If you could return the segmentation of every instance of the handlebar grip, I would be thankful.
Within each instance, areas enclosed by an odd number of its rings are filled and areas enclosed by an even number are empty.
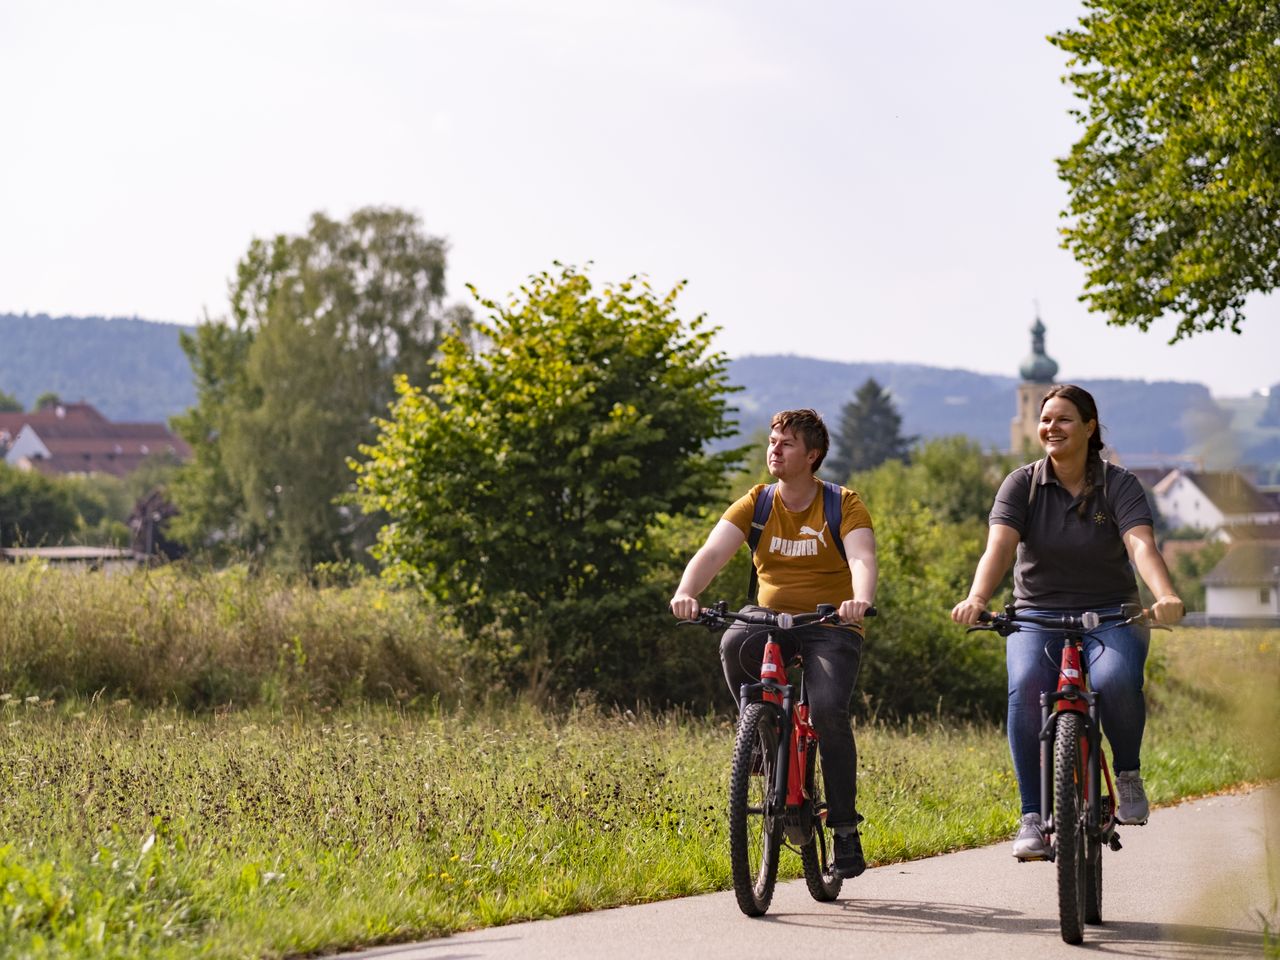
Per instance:
[[[990,611],[984,610],[979,613],[978,620],[979,623],[989,623],[994,620],[994,616]]]

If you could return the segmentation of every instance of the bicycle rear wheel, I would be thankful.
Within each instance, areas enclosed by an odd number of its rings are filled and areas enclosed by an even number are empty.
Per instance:
[[[809,841],[800,847],[800,851],[806,883],[811,896],[817,901],[828,902],[835,900],[842,888],[842,878],[833,872],[834,850],[825,826],[826,801],[819,753],[816,744],[809,749],[806,776],[806,784],[813,812],[813,830]]]
[[[1083,724],[1080,716],[1073,711],[1063,711],[1058,717],[1054,748],[1054,827],[1061,936],[1066,943],[1075,944],[1082,942],[1087,880],[1083,753]]]
[[[779,755],[781,713],[772,704],[752,703],[746,707],[739,721],[730,779],[729,804],[730,856],[733,885],[739,907],[747,916],[762,916],[769,907],[775,887],[782,830],[782,807],[771,797]]]

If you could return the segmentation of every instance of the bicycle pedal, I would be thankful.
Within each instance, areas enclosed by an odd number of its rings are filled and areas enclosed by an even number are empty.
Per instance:
[[[1120,851],[1122,847],[1118,834],[1113,834],[1109,841],[1109,846],[1112,851]]]

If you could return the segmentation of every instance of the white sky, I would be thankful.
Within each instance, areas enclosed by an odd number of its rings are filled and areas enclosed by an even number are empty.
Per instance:
[[[315,209],[340,218],[365,204],[395,204],[418,211],[429,232],[450,238],[450,296],[463,300],[467,281],[498,297],[553,261],[594,262],[598,281],[646,272],[660,289],[686,277],[685,313],[707,312],[729,354],[784,352],[835,359],[916,362],[1014,375],[1028,348],[1036,299],[1063,379],[1119,377],[1202,381],[1218,395],[1239,396],[1280,381],[1280,299],[1256,299],[1241,336],[1218,332],[1170,347],[1167,328],[1148,334],[1110,328],[1078,302],[1083,273],[1057,241],[1065,194],[1053,165],[1077,137],[1061,54],[1043,38],[1076,22],[1082,8],[1071,0],[924,0],[913,4],[556,0],[200,2],[4,0],[0,7],[0,312],[133,316],[186,323],[226,312],[226,283],[252,237],[301,232]]]

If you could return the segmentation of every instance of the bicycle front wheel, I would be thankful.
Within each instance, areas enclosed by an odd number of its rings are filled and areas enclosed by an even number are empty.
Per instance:
[[[1061,936],[1066,943],[1075,944],[1082,942],[1085,907],[1087,858],[1086,851],[1083,752],[1083,725],[1081,717],[1073,711],[1063,711],[1058,717],[1054,748],[1054,797],[1053,808]]]
[[[800,846],[800,851],[806,883],[811,896],[817,901],[828,902],[835,900],[842,888],[842,878],[833,871],[834,852],[830,837],[826,829],[826,801],[819,752],[815,744],[809,748],[806,775],[806,784],[813,813],[812,833],[808,842]]]
[[[782,801],[772,797],[781,736],[781,712],[773,705],[759,702],[748,705],[740,718],[731,771],[729,798],[730,857],[734,890],[739,907],[747,916],[762,916],[769,907],[775,887],[782,830]]]

